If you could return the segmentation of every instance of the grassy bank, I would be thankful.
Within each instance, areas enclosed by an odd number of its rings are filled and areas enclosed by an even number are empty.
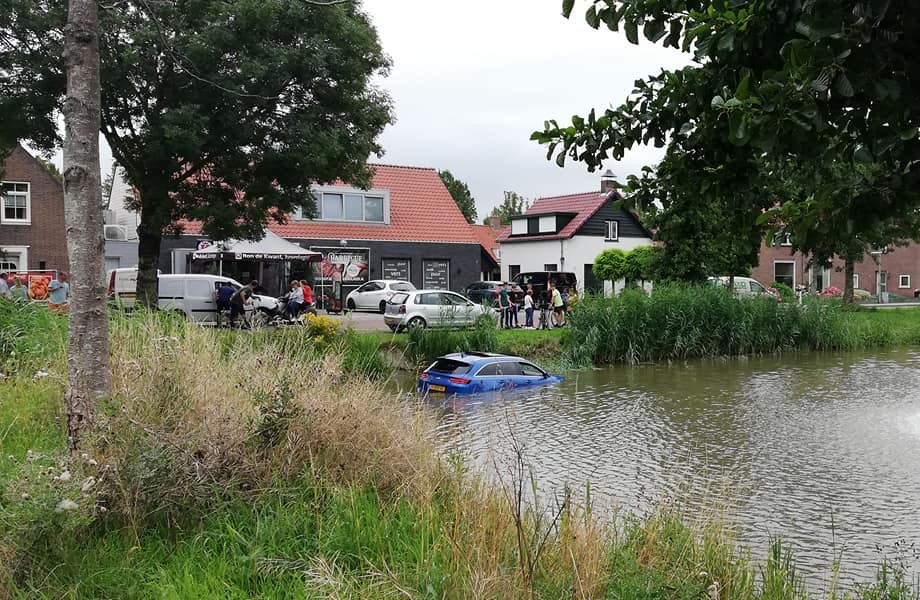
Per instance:
[[[205,330],[164,319],[142,316],[112,321],[113,400],[100,407],[97,427],[77,456],[63,456],[61,345],[35,345],[15,337],[20,358],[4,365],[7,375],[0,387],[0,597],[21,598],[654,598],[786,599],[807,598],[791,558],[777,545],[768,562],[755,564],[733,545],[729,531],[691,515],[661,512],[642,519],[625,515],[615,522],[601,521],[575,493],[543,504],[528,500],[531,482],[524,455],[502,474],[502,485],[494,489],[453,460],[440,456],[430,440],[435,423],[423,408],[387,396],[377,381],[376,340],[357,342],[317,321],[308,329],[267,336]],[[917,598],[896,565],[883,577],[849,594],[858,599]],[[44,321],[52,331],[62,331],[63,317]],[[39,329],[28,335],[60,340]],[[50,375],[33,378],[37,368],[47,369]],[[33,317],[19,312],[10,321]]]
[[[778,303],[769,298],[738,300],[724,290],[710,286],[659,286],[651,296],[632,289],[614,298],[588,298],[569,317],[570,328],[564,333],[563,344],[567,360],[574,365],[622,363],[633,364],[646,362],[754,354],[771,354],[795,351],[849,350],[920,344],[920,309],[878,310],[852,309],[831,301],[815,301],[802,306],[792,303]]]

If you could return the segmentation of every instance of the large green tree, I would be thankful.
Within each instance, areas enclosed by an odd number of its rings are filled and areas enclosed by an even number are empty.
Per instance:
[[[100,6],[100,39],[102,78],[102,133],[139,195],[139,295],[144,303],[155,306],[157,265],[163,236],[180,231],[183,219],[202,222],[204,234],[213,238],[260,237],[269,219],[280,220],[298,206],[309,216],[316,209],[309,185],[342,180],[365,186],[371,179],[364,162],[381,151],[376,138],[392,118],[389,98],[370,83],[373,77],[385,73],[389,65],[373,28],[357,2],[311,2],[303,0],[126,0]],[[54,120],[61,108],[64,86],[61,44],[64,19],[63,0],[9,0],[11,18],[0,21],[0,67],[7,76],[0,78],[0,139],[26,139],[47,150],[59,142]]]
[[[449,170],[439,171],[439,176],[468,223],[475,223],[477,219],[477,212],[475,200],[472,196],[467,184],[456,178],[453,175]]]
[[[502,225],[509,225],[512,217],[523,214],[529,207],[529,201],[522,196],[513,191],[505,191],[503,201],[500,205],[493,209],[492,215],[499,217]],[[484,221],[485,224],[489,224],[488,216]]]
[[[726,216],[723,227],[753,242],[763,222],[756,217],[763,204],[746,180],[764,180],[760,165],[764,157],[823,164],[845,157],[848,162],[876,164],[879,169],[850,201],[860,216],[854,234],[865,226],[867,235],[878,223],[903,217],[920,203],[920,143],[916,134],[920,109],[916,102],[920,65],[913,59],[920,44],[920,13],[907,0],[813,0],[791,3],[781,0],[590,0],[585,17],[590,25],[624,31],[628,41],[638,45],[640,37],[690,53],[692,65],[637,81],[634,92],[618,107],[574,117],[570,126],[549,120],[532,138],[548,145],[548,156],[562,165],[568,158],[585,162],[593,170],[610,158],[619,159],[636,144],[649,143],[668,147],[666,171],[689,174],[679,180],[670,175],[662,184],[690,203],[723,164],[745,165],[735,172],[735,181],[720,177],[718,189],[700,200],[716,209],[700,211],[710,217]],[[804,179],[799,201],[809,198],[827,199],[836,208],[833,178]],[[812,205],[817,212],[797,211],[805,219],[818,219],[828,209],[824,202]],[[574,9],[575,0],[563,0],[566,15]]]

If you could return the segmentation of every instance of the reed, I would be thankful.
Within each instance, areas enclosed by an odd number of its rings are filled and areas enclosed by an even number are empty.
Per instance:
[[[707,357],[778,353],[805,350],[845,350],[886,346],[904,341],[904,336],[882,319],[868,319],[863,314],[847,311],[835,302],[813,302],[802,306],[792,303],[778,303],[770,298],[737,299],[725,290],[711,286],[664,285],[657,287],[651,296],[633,289],[613,298],[586,298],[569,316],[569,328],[563,340],[569,363],[576,366],[616,363],[633,364]]]

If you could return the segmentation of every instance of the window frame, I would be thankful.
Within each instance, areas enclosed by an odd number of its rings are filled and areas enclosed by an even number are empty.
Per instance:
[[[911,276],[908,274],[899,274],[899,286],[898,284],[899,289],[909,289],[911,286]],[[906,284],[904,282],[906,277]]]
[[[29,268],[29,259],[28,257],[30,246],[14,245],[4,245],[0,247],[0,261],[7,262],[16,262],[20,266],[15,270],[22,271],[27,271]]]
[[[345,186],[313,186],[310,191],[313,196],[317,214],[313,220],[304,216],[303,208],[295,208],[292,214],[292,221],[309,221],[327,223],[341,223],[365,225],[389,225],[391,221],[390,208],[390,194],[389,190],[375,188],[367,190],[363,190]],[[323,203],[326,195],[331,196],[338,195],[340,200],[341,218],[325,218]],[[362,196],[362,216],[360,220],[347,218],[346,201],[347,196]],[[382,220],[367,220],[368,211],[367,204],[369,199],[378,199],[382,201]]]
[[[619,241],[618,234],[618,220],[604,220],[604,237],[605,241],[611,242],[615,242]]]
[[[859,273],[853,273],[853,288],[856,289],[860,289],[859,284]]]
[[[792,280],[793,284],[789,287],[795,289],[796,283],[796,271],[795,264],[796,264],[794,260],[773,260],[773,281],[780,282],[776,277],[776,266],[779,264],[785,264],[792,265]]]
[[[4,180],[0,182],[0,224],[5,225],[31,225],[31,218],[32,214],[31,205],[31,183],[27,181],[22,181]],[[6,197],[23,197],[25,200],[25,217],[21,219],[6,217]],[[26,186],[26,192],[21,192],[14,189],[16,185],[22,185]],[[3,187],[8,186],[14,186],[12,191],[7,192]]]

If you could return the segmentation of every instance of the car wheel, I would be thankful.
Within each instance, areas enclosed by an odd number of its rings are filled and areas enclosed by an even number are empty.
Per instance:
[[[379,304],[379,311],[382,315],[385,311],[386,305],[386,301],[382,300],[381,301]]]
[[[407,329],[424,329],[427,325],[425,321],[422,317],[412,317],[407,324]]]
[[[356,310],[356,305],[354,300],[350,298],[349,297],[346,304],[347,310],[352,311]]]
[[[388,325],[389,329],[394,333],[396,333],[398,329],[399,328],[395,325]]]

